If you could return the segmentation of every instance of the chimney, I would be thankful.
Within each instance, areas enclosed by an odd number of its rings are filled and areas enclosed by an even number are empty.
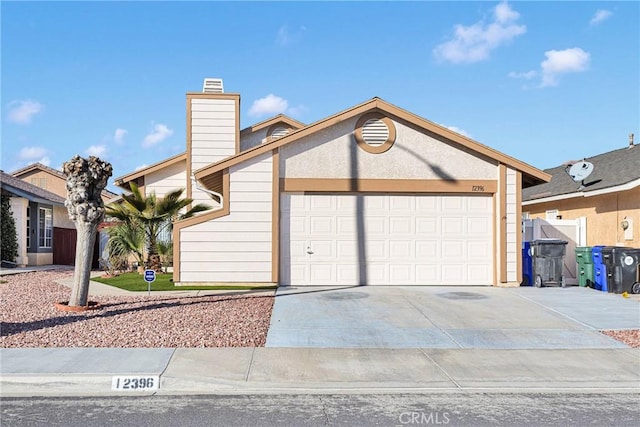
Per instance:
[[[630,134],[629,135],[629,144],[628,148],[633,148],[634,146],[634,134],[632,133]]]
[[[223,84],[222,79],[218,78],[205,78],[203,85],[203,93],[224,93]]]

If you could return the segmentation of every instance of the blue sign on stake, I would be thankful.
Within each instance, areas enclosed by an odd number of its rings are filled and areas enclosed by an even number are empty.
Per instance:
[[[148,286],[148,294],[150,297],[151,287],[151,283],[156,280],[156,272],[153,270],[145,270],[144,275],[144,280],[147,282]]]
[[[145,281],[150,283],[156,280],[156,272],[153,270],[145,270],[144,275],[144,279]]]

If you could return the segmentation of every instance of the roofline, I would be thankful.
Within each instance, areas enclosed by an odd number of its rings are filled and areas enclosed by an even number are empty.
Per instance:
[[[36,169],[46,172],[52,175],[55,175],[60,178],[67,179],[63,172],[56,169],[50,167],[39,162],[36,162],[10,173],[11,176],[17,177],[17,175],[21,175]]]
[[[564,194],[528,200],[522,202],[522,206],[528,206],[540,203],[544,203],[575,198],[586,197],[590,197],[617,192],[632,190],[633,189],[640,186],[640,178],[637,179],[624,184],[591,191],[583,191]]]
[[[186,152],[184,152],[151,165],[129,174],[114,178],[114,184],[120,187],[126,183],[131,181],[139,177],[159,170],[186,159]]]
[[[54,193],[48,192],[53,196],[62,199],[62,201],[49,199],[49,198],[44,196],[38,195],[27,190],[19,188],[14,186],[9,183],[3,182],[2,187],[8,191],[18,196],[26,199],[30,201],[39,203],[44,204],[51,204],[59,206],[64,206],[64,198],[59,196]],[[48,190],[39,189],[42,191],[46,191]]]
[[[446,138],[471,150],[486,156],[544,182],[550,182],[551,175],[523,162],[446,128],[400,108],[379,98],[375,97],[370,100],[320,120],[303,128],[294,131],[285,136],[258,146],[213,164],[204,167],[194,172],[195,178],[200,179],[225,168],[231,167],[244,161],[295,141],[340,122],[372,110],[380,110],[436,134]]]
[[[283,122],[291,126],[296,129],[302,128],[306,126],[305,124],[289,117],[283,114],[279,114],[273,117],[257,123],[243,129],[239,132],[255,132],[259,130],[280,122]]]

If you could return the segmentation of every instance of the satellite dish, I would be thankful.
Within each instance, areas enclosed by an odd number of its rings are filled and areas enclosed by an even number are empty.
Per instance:
[[[569,176],[576,182],[580,182],[581,184],[579,188],[580,189],[584,188],[584,181],[594,170],[594,165],[591,163],[584,160],[577,162],[570,166],[565,169]]]

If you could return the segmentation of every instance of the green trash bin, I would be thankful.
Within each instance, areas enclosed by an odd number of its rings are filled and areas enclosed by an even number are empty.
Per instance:
[[[594,273],[594,265],[592,255],[592,247],[576,247],[575,249],[577,268],[578,285],[582,287],[590,287],[595,288]]]

